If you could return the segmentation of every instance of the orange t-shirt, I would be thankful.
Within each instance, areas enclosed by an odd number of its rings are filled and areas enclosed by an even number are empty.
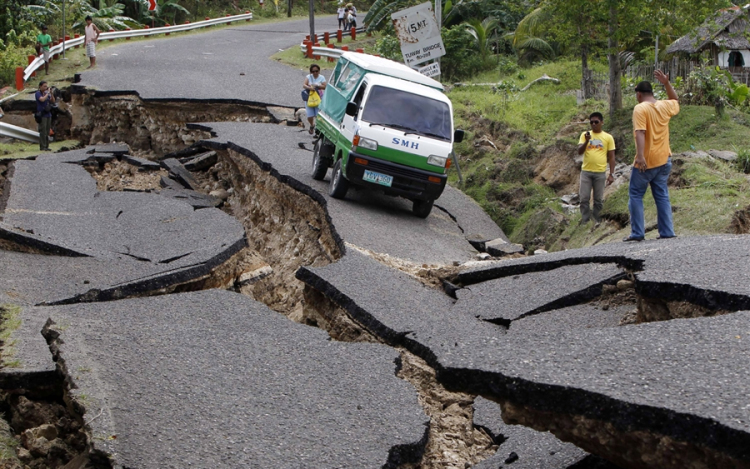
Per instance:
[[[635,106],[633,114],[634,137],[637,130],[645,130],[645,142],[644,155],[648,169],[658,167],[667,163],[667,159],[671,156],[668,125],[671,117],[679,113],[679,102],[675,100],[661,100],[654,102],[643,102]]]

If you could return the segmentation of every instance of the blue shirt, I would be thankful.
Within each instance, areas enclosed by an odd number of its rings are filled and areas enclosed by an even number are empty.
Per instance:
[[[39,101],[43,96],[41,91],[37,90],[35,94],[36,106],[37,104],[36,112],[40,114],[43,118],[47,117],[51,117],[51,110],[46,112],[45,113],[44,109],[47,104],[52,104],[49,98],[44,101]]]

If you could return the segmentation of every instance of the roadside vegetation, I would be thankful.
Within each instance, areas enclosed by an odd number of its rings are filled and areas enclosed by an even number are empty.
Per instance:
[[[467,139],[456,147],[464,180],[452,170],[449,181],[473,197],[515,242],[522,243],[529,251],[537,248],[560,249],[616,240],[628,233],[627,184],[608,190],[604,211],[606,222],[599,226],[579,225],[580,215],[564,211],[559,197],[577,191],[579,166],[574,159],[579,134],[588,128],[587,117],[593,110],[605,113],[605,129],[616,137],[618,163],[631,164],[634,154],[630,117],[635,101],[632,89],[642,77],[626,78],[620,67],[652,63],[655,56],[666,60],[665,47],[723,9],[734,6],[727,0],[672,0],[668,6],[642,0],[592,3],[575,0],[480,0],[444,3],[442,36],[447,53],[441,60],[441,79],[454,104],[456,127],[467,130]],[[692,58],[702,64],[685,79],[672,80],[681,98],[681,113],[670,122],[673,153],[732,149],[739,155],[736,164],[712,158],[675,158],[671,192],[675,209],[675,224],[679,235],[747,231],[747,174],[750,170],[750,112],[747,86],[734,82],[728,73],[710,65],[706,56]],[[204,2],[185,0],[164,1],[153,16],[143,9],[144,0],[98,1],[68,0],[79,9],[69,17],[68,30],[80,29],[81,14],[92,14],[103,29],[155,23],[177,23],[252,9],[256,21],[280,21],[291,15],[307,16],[307,4],[269,0],[262,9],[255,0]],[[24,62],[39,23],[49,23],[53,38],[60,30],[60,1],[35,0],[13,4],[16,9],[0,27],[3,53],[0,59],[0,84],[11,62]],[[369,32],[353,41],[347,35],[342,44],[402,62],[399,44],[389,14],[420,2],[416,0],[377,0],[355,3]],[[294,46],[272,58],[304,70],[312,63]],[[50,68],[52,81],[69,79],[81,67],[75,51],[72,63]],[[583,78],[591,73],[608,78],[609,96],[594,93]],[[316,15],[335,14],[337,2],[316,3]],[[647,226],[655,223],[654,203],[646,196]],[[333,64],[323,58],[314,61],[324,69],[331,69]],[[655,35],[661,38],[656,51]],[[545,76],[556,79],[535,81]]]

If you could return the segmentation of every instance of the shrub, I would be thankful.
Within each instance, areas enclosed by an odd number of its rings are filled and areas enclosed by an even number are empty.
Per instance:
[[[742,172],[746,174],[750,174],[750,149],[742,149],[738,151],[737,158],[735,162],[737,169]]]
[[[478,73],[492,68],[494,64],[492,59],[483,60],[472,45],[475,41],[471,34],[467,31],[465,26],[461,25],[457,25],[449,29],[443,29],[443,40],[446,51],[446,55],[441,60],[441,72],[444,78],[448,80],[454,80],[470,77]]]
[[[18,67],[24,67],[28,64],[27,55],[33,55],[34,51],[32,47],[27,47],[16,45],[13,41],[0,47],[3,51],[0,55],[0,87],[13,84],[15,81],[15,69]]]
[[[389,35],[381,38],[376,41],[375,48],[376,53],[381,55],[382,57],[399,62],[403,62],[403,57],[401,52],[399,40],[394,35]]]

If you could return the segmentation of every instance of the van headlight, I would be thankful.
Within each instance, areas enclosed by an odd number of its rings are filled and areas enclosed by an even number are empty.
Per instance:
[[[378,149],[378,145],[377,141],[370,139],[360,137],[357,146],[368,150],[375,151]]]
[[[435,155],[430,155],[427,160],[427,163],[436,166],[441,167],[445,167],[447,161],[447,157],[443,157]]]

